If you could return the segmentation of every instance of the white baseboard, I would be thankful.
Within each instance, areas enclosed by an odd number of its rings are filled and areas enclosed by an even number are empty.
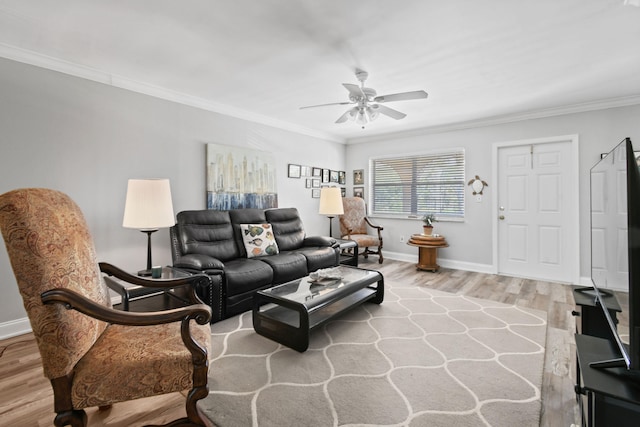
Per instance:
[[[494,268],[492,265],[472,263],[441,258],[438,258],[437,262],[442,267],[459,270],[490,274],[494,274]],[[385,251],[383,257],[395,260],[413,263],[418,263],[418,256],[404,253],[391,252]]]
[[[0,340],[9,338],[25,334],[31,332],[31,326],[29,321],[27,317],[19,319],[13,320],[6,322],[0,323]]]

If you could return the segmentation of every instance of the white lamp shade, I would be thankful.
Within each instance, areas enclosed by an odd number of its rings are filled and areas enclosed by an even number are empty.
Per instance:
[[[319,208],[319,214],[324,215],[340,215],[344,214],[343,204],[342,200],[341,189],[338,187],[326,187],[321,189]]]
[[[161,228],[170,227],[175,224],[175,220],[172,203],[169,179],[129,179],[128,184],[123,221],[123,227],[144,230],[155,230]]]

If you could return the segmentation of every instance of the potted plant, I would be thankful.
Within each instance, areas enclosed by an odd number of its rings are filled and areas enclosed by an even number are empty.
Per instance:
[[[431,235],[432,233],[433,228],[433,224],[436,220],[435,215],[432,213],[427,213],[423,216],[422,220],[424,224],[423,225],[423,234],[426,235]]]

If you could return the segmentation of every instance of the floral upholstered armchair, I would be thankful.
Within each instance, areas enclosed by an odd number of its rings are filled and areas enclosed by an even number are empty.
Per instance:
[[[167,281],[153,281],[133,276],[109,264],[97,262],[93,242],[81,211],[69,197],[57,191],[45,189],[20,189],[0,195],[0,227],[15,276],[41,356],[44,374],[51,382],[54,393],[55,426],[86,426],[87,418],[84,408],[92,407],[107,408],[117,402],[190,389],[186,403],[186,417],[170,424],[188,426],[205,425],[196,408],[196,402],[207,396],[208,352],[211,340],[209,322],[211,309],[198,300],[191,282],[208,279],[205,274]],[[133,313],[112,309],[109,294],[102,277],[103,273],[140,285],[172,288],[185,285],[192,305],[172,310],[149,313]]]
[[[378,255],[378,262],[383,264],[382,246],[383,248],[383,239],[381,233],[384,227],[373,225],[366,215],[366,206],[364,200],[359,197],[352,197],[350,198],[343,198],[343,203],[344,213],[340,218],[340,222],[341,238],[354,241],[358,244],[358,248],[363,248],[363,251],[358,254],[366,258],[371,254]],[[369,232],[369,228],[375,230],[373,235]]]

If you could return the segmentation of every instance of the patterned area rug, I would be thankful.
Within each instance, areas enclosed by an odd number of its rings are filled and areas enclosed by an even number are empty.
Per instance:
[[[546,313],[489,301],[454,295],[421,287],[386,283],[385,300],[381,305],[365,303],[312,333],[309,351],[299,353],[256,334],[253,330],[250,312],[212,325],[212,350],[210,370],[210,395],[199,403],[210,421],[221,427],[250,426],[268,427],[279,426],[539,426],[540,398],[546,329]]]

